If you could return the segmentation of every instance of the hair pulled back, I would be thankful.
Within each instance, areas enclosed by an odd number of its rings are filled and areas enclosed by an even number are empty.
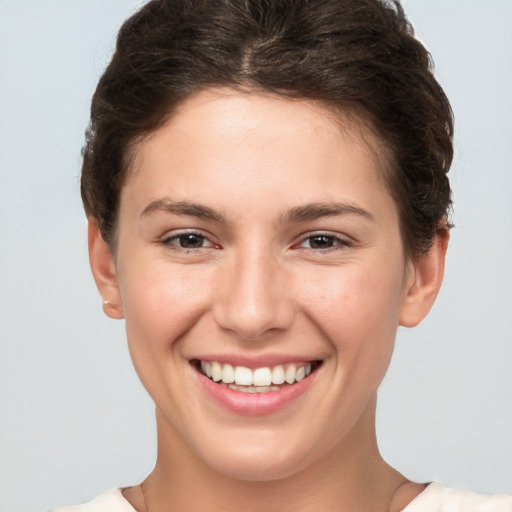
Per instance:
[[[398,1],[372,0],[152,0],[125,22],[120,30],[114,55],[98,85],[92,101],[91,118],[84,145],[81,190],[86,213],[97,220],[105,241],[114,248],[116,220],[121,189],[130,167],[131,148],[162,125],[185,98],[205,88],[220,87],[271,92],[288,97],[318,100],[336,110],[353,112],[371,125],[382,143],[389,161],[385,181],[399,209],[404,248],[409,256],[417,256],[427,251],[437,230],[448,228],[446,217],[451,205],[451,194],[447,175],[452,159],[453,118],[449,102],[433,75],[430,55],[414,34]]]

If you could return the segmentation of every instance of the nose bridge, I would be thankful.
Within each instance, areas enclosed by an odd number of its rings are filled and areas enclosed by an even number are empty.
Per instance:
[[[222,285],[222,291],[216,313],[217,321],[221,327],[235,332],[242,338],[250,340],[257,339],[269,331],[283,329],[289,326],[293,317],[293,307],[287,298],[286,285],[286,273],[274,251],[266,244],[251,243],[246,247],[235,252],[229,263],[229,269],[221,275]]]

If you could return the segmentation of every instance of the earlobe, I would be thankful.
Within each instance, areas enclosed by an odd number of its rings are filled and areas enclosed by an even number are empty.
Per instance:
[[[106,315],[114,319],[120,319],[124,318],[120,292],[117,277],[116,266],[114,257],[110,248],[104,240],[96,220],[89,217],[88,226],[88,236],[89,258],[91,268],[96,285],[100,294],[103,299],[103,309]]]
[[[427,253],[418,257],[415,261],[411,262],[408,271],[406,286],[406,292],[400,313],[399,324],[405,327],[413,327],[417,325],[427,316],[435,301],[442,283],[444,272],[445,260],[449,237],[449,230],[444,230],[436,234],[431,247]]]

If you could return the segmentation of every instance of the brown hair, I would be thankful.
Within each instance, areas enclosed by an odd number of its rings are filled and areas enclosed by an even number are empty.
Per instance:
[[[451,204],[451,193],[447,175],[452,159],[453,118],[449,102],[433,75],[430,55],[414,34],[398,1],[372,0],[152,0],[124,23],[120,30],[113,58],[100,80],[92,100],[91,119],[84,148],[81,191],[86,213],[96,219],[106,242],[114,248],[116,219],[121,188],[129,169],[130,149],[139,141],[162,125],[180,102],[192,94],[209,87],[226,87],[267,91],[288,97],[318,100],[336,110],[351,111],[370,123],[387,150],[390,170],[384,178],[399,209],[404,246],[408,255],[417,256],[427,251],[437,230],[449,228],[446,220]]]

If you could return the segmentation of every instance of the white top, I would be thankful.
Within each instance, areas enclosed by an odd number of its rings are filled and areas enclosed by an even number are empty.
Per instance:
[[[433,482],[406,507],[402,512],[512,512],[512,496],[504,494],[489,495],[477,493],[463,489],[455,489],[447,488],[437,482]]]
[[[401,512],[512,512],[512,496],[503,494],[491,495],[479,494],[463,489],[450,489],[437,482],[433,482]],[[137,512],[123,496],[120,487],[101,495],[92,501],[83,505],[73,506],[56,509],[52,512]]]

